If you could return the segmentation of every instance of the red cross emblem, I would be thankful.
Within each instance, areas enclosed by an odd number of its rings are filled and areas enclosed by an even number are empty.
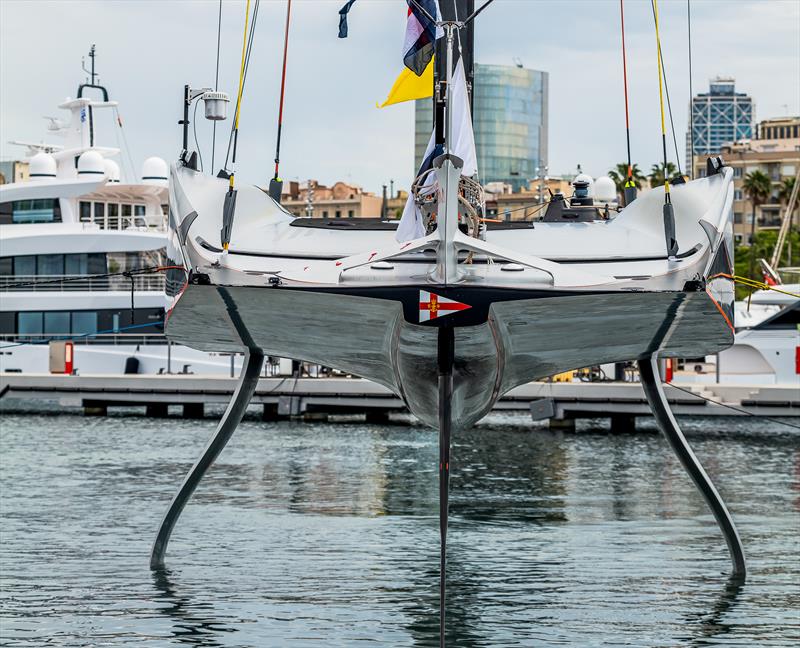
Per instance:
[[[419,319],[420,323],[451,314],[455,312],[465,310],[471,308],[471,306],[436,294],[431,292],[420,290]]]

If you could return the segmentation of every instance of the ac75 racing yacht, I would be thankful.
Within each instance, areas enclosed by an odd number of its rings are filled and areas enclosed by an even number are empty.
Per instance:
[[[435,126],[425,164],[414,182],[406,210],[396,231],[383,224],[350,228],[325,227],[291,215],[277,202],[281,192],[236,185],[233,167],[214,178],[198,171],[185,150],[171,170],[169,266],[177,266],[166,283],[170,302],[166,334],[176,342],[204,350],[240,351],[247,354],[239,385],[216,432],[169,506],[153,547],[151,568],[162,569],[168,540],[178,516],[202,476],[232,435],[254,390],[265,354],[302,359],[362,376],[390,388],[420,420],[439,429],[440,555],[440,643],[444,645],[446,546],[451,435],[483,418],[500,396],[519,384],[576,368],[629,360],[638,360],[644,390],[660,428],[707,501],[729,546],[734,576],[745,578],[744,554],[732,518],[687,443],[669,409],[658,370],[659,358],[711,355],[733,344],[732,224],[733,173],[719,158],[709,160],[707,177],[680,184],[670,182],[631,201],[615,216],[603,213],[580,196],[552,198],[542,221],[487,227],[483,189],[477,176],[464,61],[455,46],[472,48],[465,28],[485,6],[465,19],[466,12],[441,19],[436,1],[409,0],[409,14],[436,43],[437,79]],[[234,152],[238,128],[238,105],[233,130]]]

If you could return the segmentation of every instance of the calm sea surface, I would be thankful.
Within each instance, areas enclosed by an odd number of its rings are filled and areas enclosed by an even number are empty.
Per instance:
[[[214,428],[215,420],[149,419],[132,416],[93,418],[55,412],[48,415],[4,414],[0,422],[0,643],[9,646],[436,646],[438,639],[438,553],[436,432],[415,424],[267,423],[247,419],[197,491],[176,528],[167,557],[169,572],[155,577],[148,569],[149,548],[167,503]],[[776,424],[740,419],[684,420],[684,429],[735,516],[749,558],[748,584],[738,589],[727,584],[728,559],[724,543],[698,494],[652,425],[636,434],[609,435],[598,421],[593,429],[563,436],[532,425],[526,417],[495,416],[454,438],[449,565],[448,633],[451,646],[796,646],[800,632],[800,435]]]

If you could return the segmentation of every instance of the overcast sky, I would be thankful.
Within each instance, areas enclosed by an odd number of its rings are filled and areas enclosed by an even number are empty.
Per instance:
[[[11,139],[39,141],[46,138],[44,115],[58,115],[56,104],[74,93],[85,77],[79,64],[93,42],[97,45],[100,78],[120,107],[137,170],[144,158],[155,154],[172,162],[179,152],[182,84],[214,85],[218,0],[0,0],[0,155],[4,160],[25,153],[6,142]],[[337,39],[339,0],[296,0],[293,4],[283,136],[281,174],[285,180],[315,178],[326,184],[342,179],[376,192],[392,178],[398,187],[407,187],[413,173],[413,106],[409,103],[378,110],[400,68],[406,9],[403,0],[358,0],[350,13],[350,38]],[[511,65],[514,59],[550,74],[549,129],[551,175],[573,172],[576,164],[598,176],[626,157],[618,2],[614,0],[497,0],[476,22],[476,61]],[[800,3],[796,0],[692,0],[695,92],[706,90],[710,76],[734,75],[738,89],[754,96],[757,119],[800,113]],[[239,178],[261,183],[272,174],[285,9],[285,0],[262,0],[240,124]],[[654,30],[649,1],[625,0],[633,158],[645,170],[661,156]],[[663,0],[659,3],[664,54],[682,163],[689,101],[686,0]],[[219,88],[235,95],[244,17],[244,1],[224,0]],[[198,136],[208,170],[211,154],[209,121],[198,121]],[[116,146],[110,114],[99,115],[101,144]]]

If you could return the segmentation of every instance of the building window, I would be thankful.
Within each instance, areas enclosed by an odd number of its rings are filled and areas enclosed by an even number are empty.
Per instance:
[[[734,167],[733,172],[733,177],[736,178],[741,178],[742,176],[742,168],[740,167]]]
[[[328,218],[328,212],[329,211],[325,210],[323,211],[322,212],[322,217],[324,218]]]
[[[734,223],[737,224],[742,224],[743,222],[743,214],[740,212],[735,212],[734,215]]]
[[[354,210],[348,210],[348,218],[353,218],[354,216]]]
[[[340,210],[336,210],[335,213],[335,218],[341,218],[341,212]]]
[[[743,195],[741,190],[735,188],[734,193],[734,200],[741,201]]]

